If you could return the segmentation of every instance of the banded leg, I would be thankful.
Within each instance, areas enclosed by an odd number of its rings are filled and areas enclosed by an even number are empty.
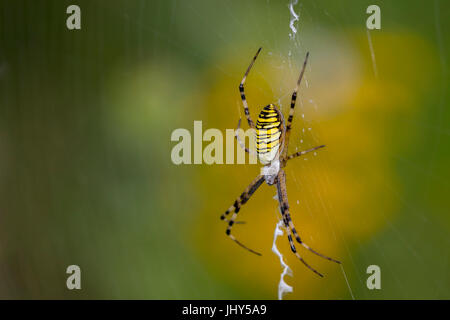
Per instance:
[[[249,251],[258,255],[262,255],[261,254],[249,248],[240,242],[231,234],[231,230],[241,206],[245,204],[264,181],[264,176],[258,175],[256,179],[252,181],[252,182],[244,191],[240,196],[234,203],[221,217],[222,220],[226,220],[228,222],[228,226],[226,230],[226,234],[235,242],[242,247]],[[225,218],[229,215],[229,213],[234,210],[234,212],[229,220]]]
[[[286,229],[287,235],[292,252],[296,255],[303,264],[312,271],[321,277],[324,276],[316,270],[307,263],[300,255],[297,251],[292,238],[291,231],[289,224],[288,213],[289,215],[289,205],[287,197],[285,181],[285,172],[281,169],[278,175],[277,184],[277,188],[278,198],[283,219]]]
[[[317,270],[312,267],[301,257],[297,251],[292,238],[291,231],[289,227],[288,220],[287,222],[286,217],[283,217],[283,219],[287,233],[287,235],[292,252],[293,252],[306,267],[321,277],[323,277],[323,275],[317,271]]]
[[[259,48],[252,61],[247,69],[241,82],[239,86],[239,89],[244,108],[245,115],[247,119],[248,123],[251,128],[254,128],[255,126],[250,116],[249,110],[244,91],[244,84],[247,77],[256,59],[262,48]]]
[[[237,129],[236,127],[235,133],[235,137],[241,148],[245,150],[245,152],[246,152],[252,155],[257,155],[257,154],[246,147],[245,148],[245,143],[241,140],[238,134],[238,130],[240,129],[241,119],[239,119]]]
[[[323,258],[336,263],[341,264],[341,262],[339,261],[324,255],[316,251],[303,242],[299,236],[291,219],[289,211],[289,207],[286,189],[286,184],[285,175],[284,171],[280,170],[278,177],[278,189],[281,194],[281,198],[279,195],[279,200],[283,202],[279,205],[282,209],[282,213],[284,217],[286,226],[287,229],[291,230],[298,243],[308,250],[317,255]],[[317,271],[316,273],[320,275]],[[291,247],[292,249],[292,242]]]
[[[282,199],[285,205],[281,207],[284,208],[285,213],[284,214],[287,222],[298,243],[313,253],[323,258],[334,262],[340,264],[341,262],[332,258],[329,257],[316,251],[310,247],[305,243],[302,241],[297,232],[290,216],[289,209],[288,198],[287,198],[285,174],[284,171],[280,170],[280,173],[278,177],[278,183],[279,183],[282,195]]]
[[[287,122],[285,140],[285,145],[288,146],[289,144],[289,140],[292,123],[293,118],[294,114],[294,109],[296,104],[297,94],[306,66],[309,55],[309,52],[307,52],[305,60],[299,77],[296,86],[292,95],[291,104],[289,112],[289,114]],[[285,151],[285,155],[287,155],[287,150],[288,148],[286,146]]]
[[[292,221],[288,210],[286,213],[286,220],[288,224],[290,229],[291,229],[293,234],[297,241],[297,242],[310,251],[315,254],[323,258],[336,263],[341,264],[341,262],[339,261],[324,255],[316,251],[303,242],[299,236]]]
[[[293,154],[289,155],[287,159],[289,160],[308,153],[324,147],[325,147],[325,145],[321,145],[304,151],[300,151]]]

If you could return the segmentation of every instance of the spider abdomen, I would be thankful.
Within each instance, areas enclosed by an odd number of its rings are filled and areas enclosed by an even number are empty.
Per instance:
[[[271,104],[263,108],[258,117],[256,125],[256,149],[258,157],[262,164],[267,164],[271,162],[276,156],[279,150],[280,146],[280,141],[282,132],[281,127],[281,120],[280,115],[276,109],[275,105]]]

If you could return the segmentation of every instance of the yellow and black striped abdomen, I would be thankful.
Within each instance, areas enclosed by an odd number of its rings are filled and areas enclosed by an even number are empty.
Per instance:
[[[264,164],[270,163],[276,156],[280,146],[281,132],[281,121],[280,116],[273,104],[271,104],[263,108],[258,117],[256,125],[256,148],[259,160]]]

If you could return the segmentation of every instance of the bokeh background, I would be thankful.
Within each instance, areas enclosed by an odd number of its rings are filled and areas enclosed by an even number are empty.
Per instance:
[[[446,1],[300,1],[292,8],[300,15],[295,35],[290,28],[289,0],[162,1],[26,1],[0,0],[0,5],[0,298],[64,299],[276,299],[281,267],[278,259],[271,251],[274,229],[279,217],[274,187],[262,186],[239,214],[245,225],[235,225],[233,233],[249,246],[263,253],[261,258],[242,250],[225,236],[225,225],[218,218],[258,173],[260,165],[173,165],[171,133],[177,128],[186,128],[193,134],[193,120],[203,120],[203,128],[233,129],[243,113],[237,86],[257,47],[264,47],[247,82],[247,95],[253,118],[262,106],[275,101],[285,113],[306,51],[311,54],[295,115],[290,150],[295,151],[325,143],[327,147],[316,154],[291,161],[285,170],[292,217],[303,239],[317,250],[343,261],[343,268],[301,250],[308,262],[326,275],[321,280],[292,256],[285,236],[276,241],[294,275],[284,278],[294,289],[285,299],[450,299],[450,223],[449,178],[450,143],[449,82],[450,4]],[[66,289],[66,267],[74,263],[82,267],[82,291]],[[66,7],[71,4],[80,5],[82,30],[71,31],[66,28]],[[366,8],[373,3],[381,7],[381,30],[366,30]],[[382,290],[368,290],[366,269],[370,264],[381,267]]]

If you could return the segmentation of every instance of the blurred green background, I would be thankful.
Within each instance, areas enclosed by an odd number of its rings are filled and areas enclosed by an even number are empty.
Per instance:
[[[262,258],[247,253],[225,237],[225,225],[218,219],[259,171],[259,165],[173,165],[170,156],[175,143],[169,138],[175,128],[185,128],[193,133],[193,120],[203,120],[203,128],[234,128],[243,113],[237,86],[257,47],[264,47],[247,82],[247,94],[253,118],[265,104],[276,102],[285,113],[306,51],[311,54],[295,115],[290,150],[299,150],[320,144],[328,145],[315,156],[294,160],[286,168],[288,192],[293,220],[307,244],[343,262],[343,268],[302,251],[307,261],[326,275],[322,280],[308,270],[291,254],[285,235],[276,242],[294,273],[284,280],[295,288],[285,299],[361,299],[450,298],[450,223],[449,178],[450,143],[449,82],[450,4],[446,1],[301,1],[293,7],[299,15],[296,35],[291,35],[289,1],[174,1],[26,1],[0,0],[0,298],[123,299],[276,299],[281,268],[278,259],[271,251],[274,227],[278,220],[274,188],[263,186],[239,213],[245,225],[235,225],[233,233],[247,245],[263,253]],[[66,289],[66,267],[74,263],[82,267],[82,291]],[[82,30],[71,31],[66,28],[66,7],[71,4],[80,5]],[[381,7],[381,30],[366,31],[366,8],[373,3]],[[367,290],[367,266],[380,265],[382,290]]]

